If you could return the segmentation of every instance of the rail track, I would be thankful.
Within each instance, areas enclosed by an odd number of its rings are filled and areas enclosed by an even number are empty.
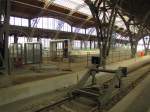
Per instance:
[[[102,106],[98,103],[97,102],[85,97],[77,96],[72,96],[68,97],[70,96],[65,97],[60,100],[50,104],[46,107],[44,107],[34,112],[100,112],[107,111],[114,105],[119,101],[126,95],[135,87],[136,87],[136,85],[140,83],[148,74],[146,74],[148,73],[144,74],[140,76],[134,80],[128,85],[124,88],[120,90],[118,89],[114,89],[113,96],[106,104]],[[109,83],[113,80],[111,79],[109,80],[105,82],[104,81],[104,85],[109,85]]]

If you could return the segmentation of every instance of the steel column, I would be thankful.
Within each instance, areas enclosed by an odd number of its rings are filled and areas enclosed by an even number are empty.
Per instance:
[[[111,5],[107,2],[109,1],[103,0],[97,0],[93,2],[90,0],[85,0],[85,1],[89,7],[93,16],[94,20],[95,18],[96,24],[96,28],[98,44],[98,47],[100,51],[100,56],[101,60],[99,61],[101,61],[99,66],[101,66],[105,68],[106,63],[106,59],[109,54],[110,47],[114,24],[118,10],[117,6],[119,2],[119,0],[118,0],[110,6]]]
[[[1,17],[3,14],[4,20],[3,24],[0,30],[2,38],[1,36],[2,39],[3,37],[4,45],[4,63],[5,73],[8,74],[10,73],[9,64],[9,59],[8,44],[9,30],[9,26],[10,12],[10,0],[3,0],[1,1],[3,5],[3,6],[1,10],[2,14],[1,12]]]
[[[145,51],[145,55],[147,55],[150,45],[150,36],[146,37],[144,37],[143,40],[144,47]]]

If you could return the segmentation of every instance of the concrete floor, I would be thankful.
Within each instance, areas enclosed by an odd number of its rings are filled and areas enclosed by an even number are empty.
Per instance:
[[[49,58],[43,58],[43,63],[39,65],[40,64],[34,64],[24,65],[20,67],[16,68],[10,67],[12,68],[11,75],[7,76],[8,77],[2,76],[0,76],[0,88],[5,87],[13,86],[16,85],[30,82],[35,81],[41,80],[53,77],[65,75],[75,73],[79,74],[78,73],[79,71],[83,71],[87,69],[87,68],[91,66],[91,56],[96,55],[100,51],[98,50],[86,51],[80,50],[82,51],[76,50],[78,51],[73,51],[74,53],[72,54],[74,58],[75,61],[71,63],[59,61],[56,62],[52,61],[51,62]],[[129,49],[120,48],[122,49],[120,49],[119,48],[111,50],[110,54],[106,62],[108,64],[130,59],[130,53]]]
[[[51,102],[52,102],[57,99],[59,99],[58,95],[59,96],[62,97],[67,91],[63,89],[63,90],[61,89],[59,90],[57,90],[53,92],[50,92],[42,94],[35,96],[34,96],[20,100],[7,104],[4,105],[0,107],[0,112],[32,112],[32,111],[37,109],[50,103]],[[115,63],[107,66],[107,68],[115,69],[116,68],[119,66],[122,66],[133,65],[133,63],[137,63],[141,58],[136,58],[138,59],[133,59],[126,61]],[[126,79],[129,82],[127,83],[133,82],[131,81],[135,79],[135,78],[140,77],[140,74],[136,75],[135,73],[134,75]],[[67,76],[61,77],[60,78],[61,79],[65,79],[63,83],[65,83],[69,80],[70,81],[76,82],[78,81],[74,81],[70,78],[74,76],[72,75],[73,76],[68,75],[70,77],[66,78],[65,77]],[[106,75],[102,75],[104,76],[100,78],[99,82],[103,83],[101,82],[108,80],[110,77]],[[57,82],[55,81],[53,82],[48,79],[47,81],[49,82],[49,81],[54,84],[54,86],[48,84],[49,83],[45,83],[50,86],[47,87],[52,88],[56,88],[57,85],[55,83]],[[42,92],[43,88],[40,87],[41,86],[41,82],[39,82],[39,88],[40,88]],[[27,92],[26,94],[29,94],[27,89],[26,93]],[[58,80],[59,78],[59,77],[57,78]],[[74,78],[73,78],[74,80],[76,79]],[[31,83],[27,84],[30,85],[30,84]],[[44,79],[43,81],[45,82]],[[52,78],[51,80],[53,80]],[[37,83],[36,81],[35,83]],[[69,82],[71,83],[73,82]],[[22,86],[21,84],[20,86]]]
[[[14,70],[9,77],[12,82],[11,84],[14,85],[21,84],[34,81],[41,80],[52,77],[64,75],[73,73],[77,73],[78,71],[82,71],[86,69],[91,66],[90,60],[90,56],[87,64],[86,60],[84,61],[75,62],[70,64],[67,62],[55,62],[49,61],[49,62],[45,64],[46,63],[39,65],[28,65],[24,66],[21,68],[15,68]],[[120,57],[114,57],[119,54],[113,55],[113,59],[112,57],[108,58],[107,63],[108,65],[114,63],[125,60],[129,59],[129,54],[128,56],[124,55],[118,56]],[[82,59],[86,58],[86,56],[82,57],[79,58]]]
[[[17,101],[13,103],[5,104],[7,105],[0,106],[0,112],[34,112],[36,110],[41,108],[41,107],[49,105],[51,103],[57,101],[55,100],[63,97],[66,95],[67,91],[66,92],[63,88],[63,90],[60,90],[49,93],[47,93],[40,95],[24,99],[24,100]]]
[[[112,108],[109,112],[149,112],[150,110],[150,72],[147,77],[134,89],[125,97]]]

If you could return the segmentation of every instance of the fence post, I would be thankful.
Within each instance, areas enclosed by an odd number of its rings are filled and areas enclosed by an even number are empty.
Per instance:
[[[119,50],[119,63],[121,61],[120,52]]]
[[[89,61],[88,63],[89,56],[89,52],[87,52],[87,68],[89,65]]]
[[[68,53],[68,59],[69,57],[68,62],[68,68],[71,72],[71,52]]]

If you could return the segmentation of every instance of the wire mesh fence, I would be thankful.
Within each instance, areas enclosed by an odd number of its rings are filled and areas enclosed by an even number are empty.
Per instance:
[[[106,60],[106,64],[109,64],[121,61],[126,60],[131,58],[131,52],[128,50],[124,50],[120,51],[111,51],[109,54],[109,55]],[[86,66],[89,67],[91,64],[91,57],[94,56],[98,56],[98,54],[96,54],[94,55],[89,52],[87,52],[86,62]]]

